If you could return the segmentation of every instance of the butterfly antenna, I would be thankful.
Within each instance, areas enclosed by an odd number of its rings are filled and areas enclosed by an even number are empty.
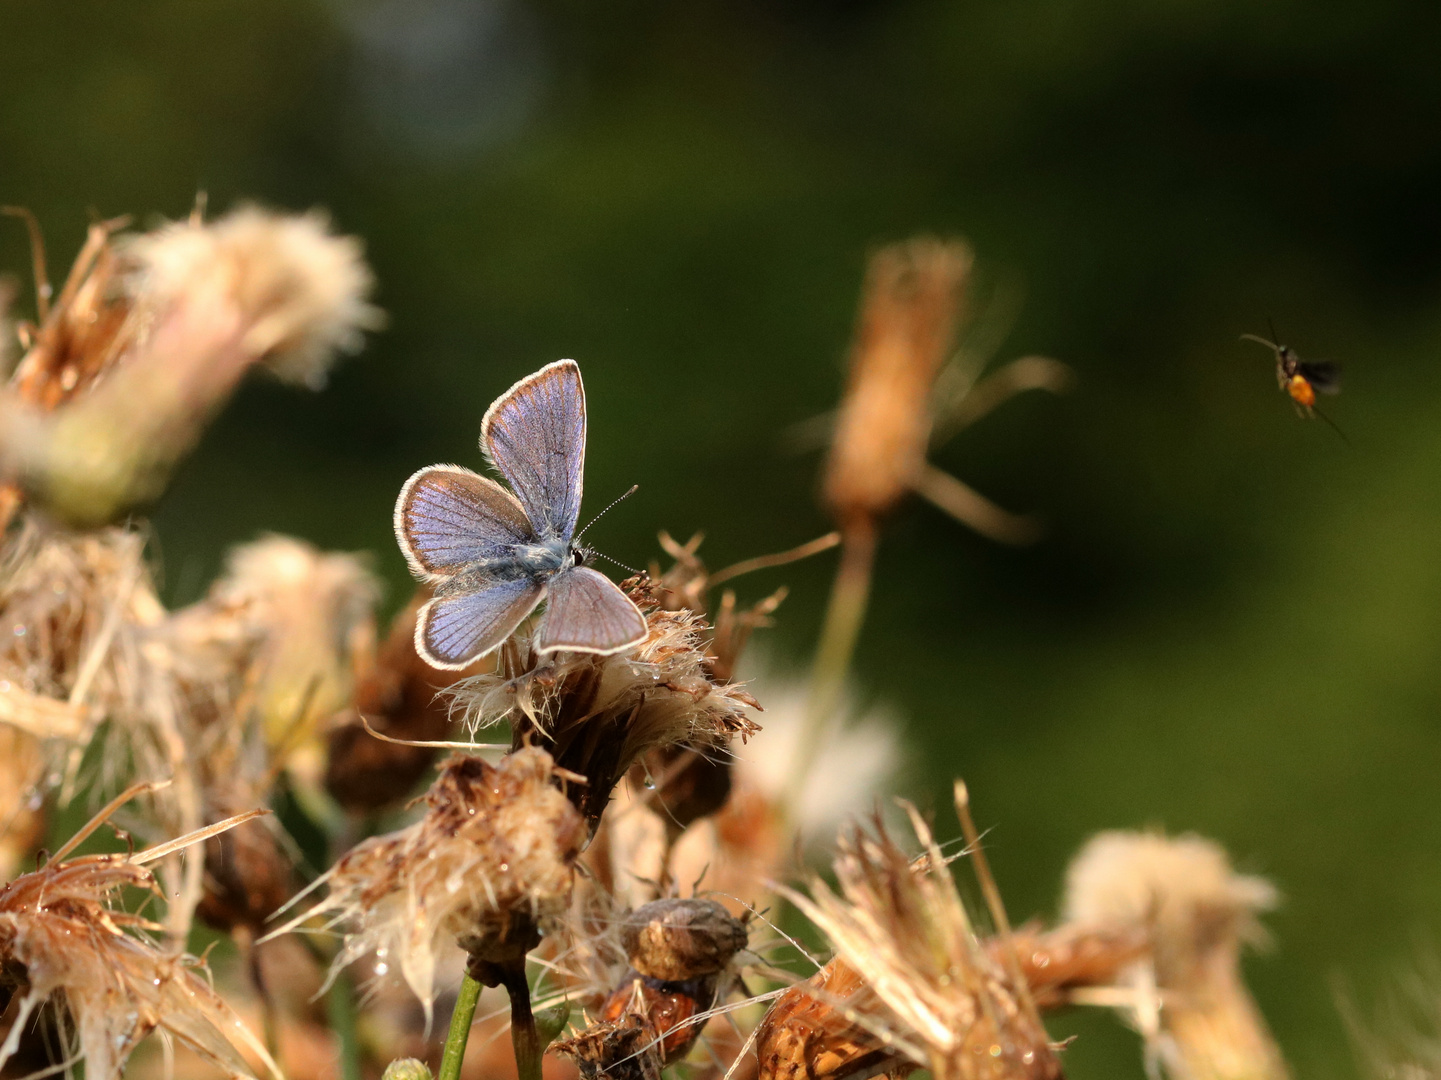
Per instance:
[[[638,484],[636,484],[594,516],[581,530],[574,538],[574,542],[578,542],[588,529],[592,526],[611,509],[634,493],[638,490]]]
[[[604,559],[618,566],[634,575],[642,573],[642,572],[600,552],[591,550],[591,553],[596,557]]]

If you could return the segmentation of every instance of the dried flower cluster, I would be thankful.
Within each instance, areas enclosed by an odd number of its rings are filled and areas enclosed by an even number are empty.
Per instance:
[[[276,1051],[294,1080],[365,1074],[413,1080],[540,1080],[546,1047],[553,1079],[658,1080],[670,1068],[707,1080],[751,1069],[760,1080],[858,1080],[926,1068],[940,1080],[1060,1077],[1042,1011],[1083,1003],[1115,1008],[1144,1035],[1151,1063],[1184,1078],[1284,1077],[1286,1069],[1240,977],[1239,956],[1274,894],[1207,841],[1103,833],[1073,864],[1062,921],[1010,929],[963,803],[957,807],[995,930],[977,924],[929,827],[905,804],[923,852],[911,859],[879,820],[840,833],[833,889],[810,872],[824,836],[872,804],[902,759],[895,725],[853,704],[850,670],[882,522],[916,491],[990,537],[1017,541],[1036,531],[926,462],[932,445],[1023,389],[1062,387],[1065,369],[1033,357],[988,375],[965,335],[973,259],[965,244],[922,239],[880,250],[872,261],[823,493],[840,532],[712,573],[691,541],[660,540],[672,564],[623,583],[647,622],[646,639],[611,655],[537,651],[532,623],[465,672],[434,669],[416,651],[413,632],[424,585],[377,641],[378,586],[367,559],[272,535],[236,548],[204,598],[175,612],[160,603],[140,527],[116,522],[154,496],[251,368],[314,388],[377,319],[358,242],[332,235],[323,218],[244,210],[131,236],[120,221],[96,225],[53,305],[40,268],[36,323],[16,323],[0,297],[0,338],[12,329],[23,352],[0,396],[0,808],[6,820],[0,864],[9,880],[45,835],[47,805],[147,781],[126,822],[142,835],[182,837],[135,854],[71,855],[118,801],[40,868],[0,887],[0,989],[10,1006],[0,1061],[115,1078],[151,1031],[195,1053],[175,1070],[246,1075]],[[842,545],[841,566],[810,684],[759,692],[771,709],[762,733],[753,686],[737,678],[750,638],[776,614],[784,587],[743,605],[729,582]],[[783,894],[832,942],[834,956],[799,973],[771,965],[766,911]],[[214,988],[185,948],[194,913],[233,939],[239,963]],[[56,1062],[31,1022],[43,1005],[74,1038]],[[510,1020],[511,1053],[464,1052],[470,1028],[499,1035]],[[508,745],[447,742],[456,719],[473,733],[508,724]],[[431,1031],[436,1003],[452,1009],[443,1055]],[[400,806],[450,747],[415,811]],[[809,896],[775,883],[809,876]]]

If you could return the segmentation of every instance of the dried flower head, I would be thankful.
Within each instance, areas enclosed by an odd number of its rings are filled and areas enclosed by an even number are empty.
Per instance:
[[[668,611],[658,605],[650,582],[638,577],[623,584],[644,615],[650,630],[647,639],[633,649],[607,656],[568,652],[539,655],[527,634],[514,635],[499,651],[496,671],[462,681],[450,690],[472,728],[509,721],[516,748],[532,743],[550,747],[557,765],[585,777],[587,784],[576,789],[577,803],[594,829],[618,779],[650,749],[679,744],[705,752],[723,751],[732,735],[748,736],[759,729],[748,714],[759,706],[740,684],[719,682],[710,674],[703,645],[708,626],[690,610]]]
[[[1174,1076],[1211,1080],[1284,1077],[1288,1074],[1276,1044],[1243,981],[1240,965],[1242,947],[1265,940],[1257,915],[1275,905],[1278,894],[1263,878],[1236,873],[1221,846],[1195,834],[1172,838],[1150,833],[1114,831],[1097,834],[1080,850],[1068,870],[1064,906],[1066,920],[1076,926],[1143,931],[1150,945],[1150,956],[1127,971],[1124,981],[1135,990],[1134,1004],[1123,1010],[1147,1039],[1148,1053]]]
[[[990,354],[958,346],[972,275],[973,255],[963,242],[918,238],[877,250],[868,267],[846,393],[839,412],[824,481],[824,500],[852,544],[855,533],[870,529],[912,490],[986,537],[1003,542],[1025,544],[1040,534],[1035,520],[1003,510],[966,484],[926,461],[928,449],[985,416],[1014,395],[1037,388],[1060,393],[1071,384],[1067,367],[1045,357],[1022,357],[981,378]]]
[[[281,754],[303,745],[321,720],[327,719],[351,700],[353,673],[359,658],[374,647],[373,608],[379,596],[379,585],[364,556],[325,552],[294,538],[272,535],[232,549],[225,570],[204,600],[174,614],[169,637],[187,656],[214,656],[230,675],[240,674],[248,691],[247,706],[257,714],[271,754]]]
[[[176,222],[128,241],[123,248],[132,265],[131,291],[156,313],[186,302],[199,285],[221,291],[234,306],[245,325],[244,349],[286,381],[316,388],[323,386],[336,354],[359,351],[363,330],[379,326],[380,313],[365,301],[374,284],[357,238],[333,236],[327,216],[317,210],[303,215],[280,215],[252,206],[244,206],[209,224],[196,220]]]
[[[335,351],[356,348],[361,330],[377,324],[378,314],[364,301],[372,283],[356,241],[329,235],[319,215],[285,216],[245,207],[209,225],[196,218],[122,241],[111,240],[112,226],[93,236],[0,403],[0,475],[69,523],[93,527],[116,519],[129,509],[158,497],[177,463],[251,366],[262,364],[289,380],[319,386]],[[13,513],[13,500],[0,499],[0,513]]]
[[[998,962],[976,933],[941,852],[915,809],[904,803],[927,855],[913,863],[893,842],[878,819],[870,833],[857,829],[840,837],[835,865],[839,895],[818,879],[812,881],[810,898],[787,888],[782,892],[828,935],[841,961],[860,975],[873,1001],[820,999],[822,1004],[841,1007],[849,1029],[870,1030],[875,1050],[890,1049],[943,1080],[1059,1077],[1060,1068],[1025,984],[1018,984],[1013,966]],[[813,1042],[797,1038],[793,1026],[806,1021],[781,1015],[782,1022],[769,1025],[771,1042],[757,1045],[762,1055],[791,1042],[808,1057],[820,1051]]]
[[[264,1047],[202,976],[203,965],[195,958],[160,950],[147,935],[159,927],[113,905],[124,886],[159,893],[147,863],[229,826],[225,824],[136,855],[90,855],[66,860],[63,856],[124,799],[110,806],[40,870],[16,878],[0,892],[0,949],[7,994],[20,994],[17,1012],[0,1053],[0,1065],[15,1053],[30,1016],[47,1001],[65,1009],[73,1023],[76,1058],[84,1057],[87,1075],[103,1080],[117,1080],[128,1056],[143,1037],[158,1030],[189,1047],[207,1063],[234,1077],[251,1075],[232,1040],[275,1069]]]
[[[367,812],[391,805],[407,797],[430,768],[437,753],[435,747],[403,744],[445,740],[452,725],[449,703],[438,691],[455,679],[456,673],[433,668],[416,653],[413,635],[418,611],[431,597],[430,588],[424,585],[396,616],[373,661],[358,673],[353,703],[333,719],[327,738],[325,788],[347,811]],[[491,664],[488,657],[476,664],[476,672]],[[376,738],[366,725],[386,738]]]
[[[574,807],[552,782],[556,770],[548,753],[531,747],[506,756],[494,767],[477,757],[455,756],[447,761],[425,800],[428,809],[420,820],[396,832],[364,841],[340,859],[320,880],[328,885],[328,897],[277,933],[281,933],[318,914],[349,927],[335,970],[374,953],[378,975],[395,965],[428,1012],[433,998],[437,955],[457,939],[473,957],[490,949],[522,944],[521,953],[534,944],[533,933],[555,923],[569,907],[574,862],[585,840],[585,827]]]
[[[846,394],[839,415],[824,483],[826,502],[841,523],[883,516],[909,492],[924,463],[931,431],[930,395],[934,381],[952,351],[973,260],[970,248],[961,243],[922,238],[880,249],[872,256],[867,272]]]

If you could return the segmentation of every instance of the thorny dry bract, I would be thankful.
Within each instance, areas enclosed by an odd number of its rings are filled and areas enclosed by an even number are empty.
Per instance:
[[[85,1060],[87,1076],[117,1080],[128,1056],[142,1038],[156,1030],[188,1046],[206,1062],[230,1076],[252,1075],[230,1040],[237,1041],[279,1075],[271,1056],[202,975],[204,966],[191,956],[163,950],[150,935],[163,928],[115,905],[127,885],[159,896],[156,880],[147,864],[169,851],[183,849],[254,815],[245,816],[136,855],[93,855],[56,859],[0,889],[0,960],[4,964],[5,1000],[17,996],[17,1012],[0,1052],[0,1065],[14,1054],[27,1028],[26,1020],[47,1001],[65,1010],[74,1027],[75,1053]],[[115,810],[113,802],[86,830]]]

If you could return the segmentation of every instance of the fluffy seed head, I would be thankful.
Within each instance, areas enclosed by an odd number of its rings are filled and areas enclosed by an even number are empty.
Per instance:
[[[586,836],[583,821],[566,797],[552,783],[554,767],[549,754],[531,747],[506,756],[495,767],[476,757],[452,756],[426,797],[427,811],[419,821],[399,831],[365,841],[344,856],[324,877],[329,896],[285,930],[316,914],[349,927],[336,969],[373,953],[378,965],[395,965],[428,1012],[433,996],[437,955],[460,938],[473,953],[486,942],[502,943],[535,926],[545,929],[562,917],[569,903],[574,863]]]
[[[209,649],[242,657],[267,742],[273,751],[296,748],[320,719],[328,717],[349,701],[355,657],[373,644],[372,610],[379,596],[379,584],[363,556],[322,552],[301,540],[274,535],[232,549],[225,572],[203,601],[175,614],[172,637],[193,654]]]
[[[854,1002],[844,1016],[851,1026],[874,1033],[874,1049],[891,1049],[943,1080],[1048,1080],[1062,1075],[1047,1036],[1026,994],[973,932],[972,923],[940,851],[914,808],[907,805],[913,824],[927,851],[927,857],[914,863],[896,846],[878,820],[870,833],[858,829],[840,836],[835,867],[840,893],[813,879],[810,898],[788,889],[782,892],[831,938],[839,959],[861,976],[877,1007],[862,1011]],[[778,1038],[789,1029],[781,1024],[771,1026]]]
[[[160,950],[147,935],[158,928],[112,904],[125,886],[157,892],[151,872],[127,855],[96,855],[55,862],[15,879],[0,892],[0,951],[10,991],[20,995],[17,1014],[0,1052],[0,1065],[13,1055],[32,1013],[45,1002],[63,1003],[73,1021],[77,1053],[85,1059],[86,1075],[103,1080],[117,1080],[129,1055],[143,1037],[157,1030],[181,1042],[229,1077],[251,1075],[230,1040],[235,1040],[270,1065],[269,1054],[201,975],[204,967],[194,958]]]
[[[1280,1053],[1241,976],[1240,958],[1243,946],[1265,940],[1257,915],[1277,903],[1276,889],[1262,878],[1236,873],[1220,844],[1195,835],[1172,837],[1149,833],[1115,831],[1098,834],[1082,848],[1068,869],[1064,910],[1068,921],[1078,926],[1144,933],[1150,946],[1150,958],[1131,967],[1122,979],[1136,990],[1135,1005],[1123,1011],[1147,1039],[1149,1055],[1175,1075],[1211,1080],[1278,1080],[1288,1074]]]
[[[357,239],[332,235],[325,214],[279,215],[251,206],[238,209],[210,224],[184,220],[130,240],[124,251],[135,265],[133,291],[150,307],[161,310],[202,283],[224,291],[237,306],[246,325],[247,351],[261,358],[282,380],[315,388],[323,385],[336,353],[357,351],[362,341],[361,331],[379,326],[379,312],[365,301],[374,283]]]

